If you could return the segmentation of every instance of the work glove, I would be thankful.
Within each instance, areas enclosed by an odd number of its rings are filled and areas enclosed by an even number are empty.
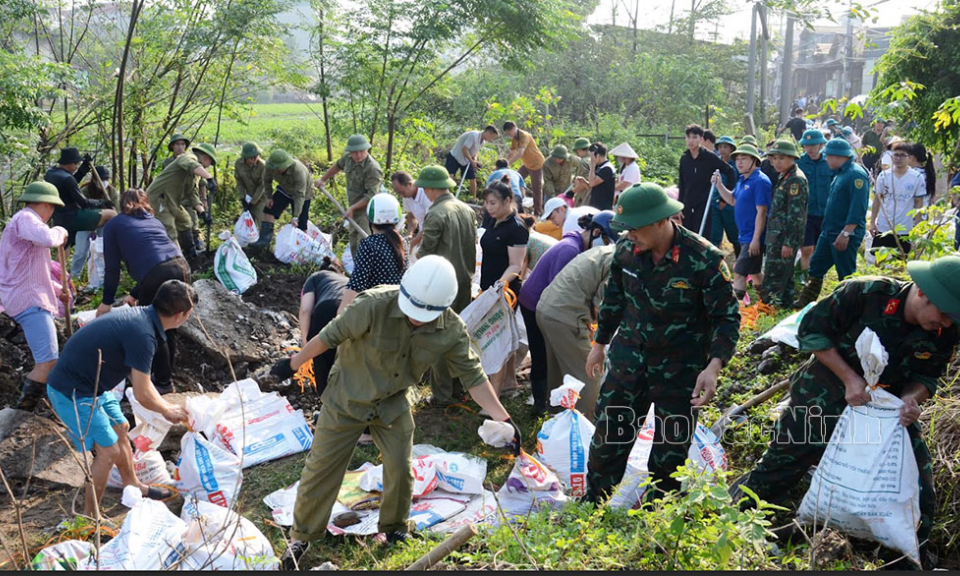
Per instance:
[[[207,188],[208,194],[214,194],[218,187],[216,180],[213,178],[208,178],[207,181]]]
[[[212,218],[209,212],[210,211],[204,211],[203,213],[199,214],[199,217],[204,224],[210,226],[208,225],[212,225]]]
[[[522,437],[521,432],[518,426],[513,422],[511,418],[507,418],[504,422],[509,424],[513,427],[514,433],[514,437],[513,441],[509,446],[512,450],[514,455],[518,456],[520,453],[522,445]]]
[[[94,159],[88,152],[87,154],[86,154],[82,157],[84,162],[84,163],[91,164],[93,163]]]
[[[271,369],[270,374],[278,378],[279,381],[283,381],[292,378],[295,372],[292,368],[290,358],[286,358],[275,363]]]

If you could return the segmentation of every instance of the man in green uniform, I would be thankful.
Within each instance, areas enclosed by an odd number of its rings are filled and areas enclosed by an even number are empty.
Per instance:
[[[823,217],[832,181],[835,174],[827,162],[822,152],[827,140],[821,130],[811,129],[804,133],[800,142],[805,152],[796,163],[808,179],[809,195],[807,208],[806,227],[801,252],[801,268],[805,272],[809,269],[810,261],[818,238],[822,230]]]
[[[421,227],[422,238],[418,256],[439,255],[450,262],[456,272],[458,291],[450,309],[459,314],[472,300],[472,280],[476,267],[477,218],[473,210],[453,196],[450,191],[458,186],[444,167],[436,165],[424,167],[414,185],[422,189],[432,204],[427,212]],[[462,393],[460,382],[454,379],[444,365],[439,365],[431,380],[433,395],[432,402],[441,405],[452,404]]]
[[[797,251],[801,248],[805,227],[808,187],[807,179],[796,163],[799,153],[796,145],[790,140],[778,140],[767,154],[780,176],[774,187],[772,203],[767,222],[767,246],[764,267],[764,281],[760,289],[761,298],[764,302],[781,307],[791,307],[794,300],[794,266]]]
[[[273,238],[275,222],[289,206],[292,211],[292,221],[296,221],[299,229],[306,231],[308,219],[310,203],[314,195],[310,183],[311,175],[309,170],[304,164],[282,149],[272,151],[264,167],[264,176],[263,193],[266,200],[259,240],[250,245],[255,249],[268,249]],[[276,191],[272,185],[277,182]]]
[[[930,455],[917,422],[921,413],[920,404],[935,395],[939,380],[948,366],[960,337],[960,256],[950,255],[931,262],[912,261],[906,266],[913,282],[873,276],[850,279],[840,284],[833,294],[819,302],[804,315],[798,331],[800,350],[814,354],[791,376],[790,406],[781,413],[766,453],[742,483],[772,504],[782,502],[811,466],[818,464],[840,416],[847,405],[860,406],[870,400],[855,344],[865,327],[875,331],[889,356],[887,367],[879,379],[887,391],[904,401],[899,422],[907,428],[920,473],[920,522],[918,538],[923,548],[929,536],[936,507]],[[732,492],[736,500],[741,496],[735,487]]]
[[[264,211],[267,201],[267,195],[263,183],[265,171],[265,161],[261,158],[262,152],[259,146],[253,142],[248,142],[243,145],[241,152],[241,157],[236,160],[234,167],[237,189],[241,204],[244,210],[250,211],[258,227],[263,220]]]
[[[198,214],[193,205],[189,203],[190,199],[195,195],[199,198],[201,204],[206,204],[208,183],[208,179],[198,179],[198,181],[194,182],[191,190],[185,191],[183,208],[187,211],[191,219],[194,242],[197,251],[202,251],[204,247],[200,234]],[[191,141],[180,133],[174,133],[168,143],[168,149],[172,154],[164,160],[161,166],[161,171],[171,164],[174,160],[185,152],[190,146]]]
[[[589,204],[589,198],[590,188],[586,181],[591,168],[589,151],[590,143],[589,139],[581,137],[576,139],[572,147],[573,153],[576,157],[571,156],[570,161],[573,165],[574,199],[574,207],[577,207]]]
[[[184,254],[190,256],[196,255],[197,249],[194,240],[190,216],[183,206],[185,203],[193,206],[206,224],[210,217],[199,199],[197,179],[211,179],[212,175],[206,169],[216,163],[216,155],[213,146],[206,144],[200,144],[180,155],[163,169],[146,190],[156,217],[165,227],[170,238],[179,243]]]
[[[411,409],[416,386],[424,372],[439,362],[464,380],[473,399],[497,421],[510,423],[514,429],[513,449],[519,454],[520,432],[496,396],[471,345],[464,321],[449,307],[458,293],[457,280],[452,264],[437,255],[421,257],[404,275],[399,286],[386,285],[366,290],[289,360],[281,360],[271,372],[284,380],[309,359],[335,348],[338,353],[322,398],[323,406],[297,492],[291,541],[283,557],[283,569],[295,569],[311,541],[322,537],[326,532],[332,509],[360,434],[368,427],[383,459],[383,494],[380,508],[379,529],[390,542],[406,539],[413,486],[411,462],[415,425]]]
[[[831,267],[835,266],[838,279],[842,280],[856,271],[857,250],[865,234],[866,217],[869,201],[870,179],[863,167],[854,162],[855,152],[847,141],[841,138],[832,138],[825,147],[824,152],[828,165],[837,172],[830,186],[821,232],[811,259],[808,280],[795,307],[801,308],[819,297],[824,277]]]
[[[596,428],[589,453],[587,501],[600,502],[620,482],[637,435],[636,425],[646,414],[652,401],[658,421],[648,469],[662,491],[679,489],[679,481],[668,476],[685,461],[696,424],[696,411],[714,398],[719,371],[733,355],[739,334],[740,314],[722,252],[700,236],[670,221],[670,217],[683,210],[683,203],[670,199],[659,185],[644,182],[627,189],[619,197],[612,226],[628,232],[618,241],[598,318],[598,330],[585,367],[588,375],[596,374],[604,366],[605,345],[610,344],[609,372],[602,385],[596,409]]]
[[[542,169],[543,173],[543,197],[545,201],[565,192],[570,185],[574,174],[576,160],[569,154],[566,147],[558,144],[552,151],[550,156],[545,162]]]
[[[369,234],[370,229],[366,209],[369,200],[380,191],[383,181],[383,172],[379,164],[369,153],[371,146],[366,137],[361,134],[356,134],[349,137],[345,149],[345,153],[316,183],[317,187],[323,187],[341,171],[346,173],[348,206],[346,210],[346,216],[350,217]],[[360,233],[350,225],[349,238],[351,253],[355,256],[357,252],[357,245],[360,239]]]

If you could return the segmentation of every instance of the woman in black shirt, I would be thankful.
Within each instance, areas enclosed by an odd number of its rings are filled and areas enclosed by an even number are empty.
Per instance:
[[[337,315],[348,281],[339,262],[325,257],[318,272],[311,275],[304,284],[301,294],[299,314],[299,326],[301,334],[301,346],[317,334]],[[318,394],[322,394],[327,384],[329,374],[335,359],[337,349],[333,348],[313,359],[313,365]]]
[[[484,227],[485,231],[480,240],[482,255],[480,282],[480,290],[486,290],[495,285],[497,281],[503,281],[514,294],[519,294],[521,283],[519,276],[529,236],[528,230],[518,218],[513,194],[507,176],[504,181],[491,184],[483,191],[484,207],[491,218]],[[514,357],[510,357],[499,374],[490,376],[491,382],[497,392],[519,388],[516,379]]]

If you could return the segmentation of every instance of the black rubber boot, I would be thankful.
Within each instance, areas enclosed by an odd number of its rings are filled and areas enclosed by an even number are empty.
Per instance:
[[[810,277],[804,287],[798,300],[794,304],[794,308],[802,308],[811,302],[816,301],[819,297],[823,283],[823,279]]]
[[[178,236],[178,242],[185,257],[193,257],[197,256],[197,251],[192,230],[187,230],[179,232]]]
[[[26,411],[33,411],[45,394],[46,384],[42,383],[36,382],[28,378],[24,378],[19,398],[14,408]]]
[[[265,221],[261,223],[260,234],[258,240],[250,245],[250,247],[258,250],[269,249],[271,243],[273,238],[274,230],[274,222],[269,222]]]

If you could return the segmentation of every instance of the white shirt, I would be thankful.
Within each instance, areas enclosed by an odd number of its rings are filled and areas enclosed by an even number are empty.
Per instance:
[[[482,144],[482,131],[467,131],[458,138],[450,153],[457,161],[462,166],[468,165],[468,161],[461,151],[464,146],[470,151],[471,156],[476,157]]]
[[[893,152],[889,150],[886,150],[881,157],[880,162],[881,167],[884,171],[889,169],[893,166],[892,160],[892,156]]]
[[[641,180],[640,168],[635,160],[624,168],[620,174],[619,179],[619,183],[628,182],[632,185],[639,183]]]
[[[565,221],[562,228],[562,233],[565,234],[569,232],[575,231],[579,232],[583,230],[578,223],[579,218],[587,214],[595,214],[599,213],[599,210],[592,206],[586,205],[573,208],[568,208],[566,215]]]
[[[882,205],[877,216],[877,230],[882,233],[896,230],[898,225],[904,226],[900,233],[906,234],[914,227],[913,217],[908,214],[914,207],[915,198],[926,196],[925,178],[923,173],[908,168],[903,176],[897,177],[891,169],[881,172],[877,179],[875,187],[875,195],[881,199]]]
[[[416,195],[412,198],[403,198],[403,207],[404,211],[413,214],[417,221],[422,226],[424,221],[425,215],[433,203],[426,196],[423,188],[418,188]]]

